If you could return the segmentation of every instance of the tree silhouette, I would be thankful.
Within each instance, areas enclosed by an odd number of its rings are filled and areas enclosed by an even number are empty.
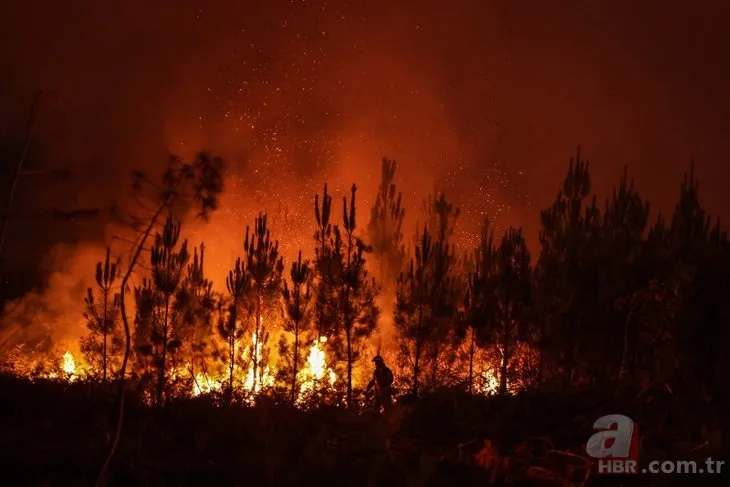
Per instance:
[[[474,393],[474,373],[475,357],[479,347],[485,343],[485,333],[496,314],[496,282],[495,275],[497,271],[497,254],[494,244],[494,237],[487,218],[481,229],[479,246],[475,249],[473,261],[473,269],[468,275],[467,290],[465,298],[465,320],[463,320],[462,334],[469,339],[467,351],[468,363],[467,388],[469,393]]]
[[[455,274],[458,261],[455,246],[452,242],[456,221],[461,211],[447,200],[445,194],[440,193],[437,199],[430,197],[424,206],[430,230],[433,236],[433,254],[431,260],[431,274],[433,281],[431,303],[433,315],[435,336],[429,352],[431,367],[431,373],[430,382],[435,386],[438,381],[438,375],[442,352],[450,331],[455,323],[458,305],[462,301],[459,296],[459,278]]]
[[[311,306],[312,294],[310,289],[311,273],[308,261],[302,261],[302,255],[300,249],[297,261],[292,263],[290,273],[291,288],[285,279],[282,291],[284,314],[284,330],[292,335],[291,349],[284,335],[280,342],[280,356],[285,358],[288,366],[282,368],[281,374],[290,385],[290,400],[293,405],[296,401],[298,390],[298,376],[305,359],[302,346],[306,339],[312,339],[308,334],[310,330]]]
[[[97,286],[97,292],[100,302],[96,301],[94,292],[92,288],[88,288],[85,300],[86,308],[84,314],[90,334],[81,338],[81,350],[86,360],[101,377],[103,384],[107,382],[108,372],[115,369],[119,364],[123,347],[123,340],[119,326],[120,302],[120,293],[113,291],[119,278],[120,260],[112,261],[109,248],[107,248],[104,262],[97,262],[95,273],[95,279]]]
[[[373,249],[373,254],[378,262],[380,273],[380,281],[384,287],[390,287],[391,275],[396,275],[402,267],[405,259],[405,249],[403,243],[402,225],[405,217],[405,210],[402,206],[402,196],[400,192],[396,193],[396,186],[393,182],[396,170],[396,162],[383,158],[381,165],[381,180],[375,202],[371,210],[370,221],[367,228],[369,242]],[[394,274],[389,273],[389,269],[394,271]]]
[[[332,250],[334,255],[335,262],[341,263],[337,294],[339,325],[338,341],[340,356],[346,363],[347,370],[346,399],[348,407],[353,405],[352,371],[354,365],[359,358],[361,348],[365,340],[370,337],[377,325],[378,308],[375,304],[375,298],[379,289],[373,278],[369,278],[365,265],[366,261],[364,255],[372,250],[361,239],[355,236],[356,224],[356,210],[355,197],[357,188],[353,183],[349,205],[346,197],[343,197],[343,217],[344,239],[342,239],[339,227],[334,228],[336,244]]]
[[[600,223],[595,197],[590,205],[585,202],[590,193],[591,183],[587,162],[582,160],[579,149],[575,159],[570,160],[568,173],[552,207],[541,212],[541,229],[539,235],[541,251],[538,263],[539,282],[545,286],[540,292],[550,298],[545,304],[544,313],[553,315],[551,335],[563,337],[562,359],[565,385],[573,383],[575,369],[577,348],[586,320],[584,314],[590,310],[590,302],[594,299],[597,281],[596,272],[596,241]]]
[[[316,244],[314,265],[315,277],[315,321],[319,335],[329,338],[328,344],[332,345],[332,340],[336,331],[336,315],[335,290],[338,284],[337,279],[339,278],[341,262],[336,259],[341,256],[339,252],[335,252],[334,248],[341,244],[340,235],[334,232],[330,222],[332,202],[332,198],[329,194],[327,185],[325,183],[321,203],[318,193],[314,199],[314,205],[317,228],[314,236]]]
[[[156,405],[163,405],[171,358],[182,346],[181,336],[183,335],[182,323],[175,311],[173,298],[179,291],[190,255],[187,249],[187,240],[182,241],[178,248],[181,224],[175,222],[170,214],[167,219],[162,231],[156,234],[154,245],[151,250],[152,277],[143,281],[143,285],[135,288],[135,296],[137,305],[136,328],[137,352],[150,358],[152,367],[157,372]]]
[[[207,365],[212,352],[213,341],[212,332],[212,322],[217,303],[212,290],[213,282],[206,278],[204,270],[205,252],[205,247],[203,243],[199,248],[194,248],[192,263],[187,266],[187,272],[175,297],[175,309],[181,320],[181,337],[185,350],[185,354],[189,356],[189,372],[197,390],[201,390],[202,386],[198,381],[196,369],[202,370],[204,379],[207,381],[208,374]]]
[[[433,341],[436,336],[435,323],[433,316],[432,301],[433,293],[432,288],[434,281],[432,274],[433,242],[428,229],[425,225],[419,243],[415,248],[415,258],[411,258],[405,271],[401,272],[397,280],[396,295],[396,305],[394,317],[401,358],[409,369],[411,388],[411,393],[415,398],[418,394],[420,378],[427,352],[433,345]]]
[[[604,329],[604,333],[594,333],[595,343],[591,348],[593,357],[605,357],[597,363],[610,364],[612,370],[616,370],[616,357],[606,356],[601,350],[612,354],[616,348],[609,345],[616,342],[616,337],[612,335],[613,330],[622,330],[619,348],[620,356],[618,365],[619,379],[624,378],[628,372],[630,351],[635,350],[638,335],[632,313],[622,310],[616,317],[617,305],[616,300],[633,293],[645,284],[640,281],[639,268],[642,249],[642,240],[648,222],[649,204],[643,200],[635,189],[633,180],[629,181],[626,167],[617,187],[613,190],[611,198],[606,201],[600,238],[601,254],[599,273],[600,301],[598,309],[604,309],[602,315],[612,320]],[[607,375],[607,371],[601,371],[601,375]]]
[[[271,241],[266,215],[261,214],[255,219],[253,233],[247,226],[244,247],[246,266],[246,270],[251,283],[250,290],[251,307],[255,313],[251,356],[252,362],[252,390],[263,386],[263,373],[266,361],[264,348],[269,338],[269,332],[263,321],[264,314],[270,307],[273,299],[277,298],[280,290],[283,267],[283,260],[279,256],[278,241]]]
[[[532,278],[531,280],[530,256],[521,230],[510,227],[504,236],[496,252],[496,272],[494,276],[494,283],[496,311],[496,318],[494,322],[498,327],[486,330],[492,337],[492,341],[498,344],[501,354],[499,394],[504,395],[508,393],[508,368],[516,346],[519,328],[525,325],[525,319],[530,302]]]
[[[228,369],[228,388],[229,400],[232,400],[234,389],[234,377],[236,366],[240,361],[237,345],[244,336],[246,331],[247,313],[245,300],[250,292],[250,277],[247,271],[245,262],[238,258],[226,278],[226,286],[230,299],[226,306],[222,299],[218,304],[218,333],[226,343],[226,353],[222,357]],[[224,306],[228,308],[224,313]]]
[[[133,189],[141,192],[144,186],[152,188],[154,205],[152,209],[143,204],[139,205],[146,216],[141,216],[130,211],[130,226],[138,232],[138,237],[130,250],[130,257],[126,271],[121,280],[120,308],[125,334],[125,346],[119,381],[120,411],[113,442],[97,479],[97,485],[103,481],[110,463],[117,449],[123,424],[126,370],[131,350],[131,330],[127,316],[125,297],[130,279],[136,270],[138,261],[150,236],[155,228],[162,213],[183,206],[187,208],[194,203],[199,206],[198,216],[206,220],[212,211],[217,209],[220,195],[223,189],[224,160],[201,152],[191,163],[185,163],[177,156],[170,156],[168,166],[163,176],[161,185],[153,182],[141,171],[133,171],[134,180]],[[121,220],[126,220],[123,215],[119,215]]]
[[[677,349],[684,362],[684,369],[702,393],[708,395],[720,390],[718,382],[718,365],[724,362],[726,355],[723,344],[729,339],[727,323],[730,319],[730,310],[727,302],[730,274],[730,245],[726,232],[722,230],[718,220],[713,223],[711,218],[703,209],[699,200],[699,184],[695,177],[693,163],[680,188],[680,196],[668,230],[670,239],[672,260],[692,277],[692,285],[682,307],[679,311],[681,320],[692,323],[694,326],[683,326],[676,335]]]

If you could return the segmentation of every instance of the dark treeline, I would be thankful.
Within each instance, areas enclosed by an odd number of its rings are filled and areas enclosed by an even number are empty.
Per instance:
[[[150,266],[142,283],[132,290],[137,310],[131,329],[131,375],[158,405],[171,395],[208,390],[213,376],[220,378],[229,401],[241,393],[277,391],[294,403],[298,396],[310,344],[325,336],[330,365],[338,372],[333,396],[351,405],[358,399],[353,377],[381,313],[374,300],[381,291],[395,296],[394,317],[398,353],[393,356],[399,392],[414,396],[436,388],[455,387],[473,393],[507,393],[534,388],[549,390],[591,387],[617,391],[639,391],[656,382],[678,385],[709,399],[727,387],[728,363],[723,352],[729,321],[730,248],[725,231],[701,207],[693,168],[680,184],[677,204],[669,219],[661,215],[650,222],[650,204],[642,198],[625,170],[603,206],[591,192],[589,164],[576,154],[553,204],[540,213],[539,252],[529,252],[521,228],[510,228],[499,236],[486,219],[476,249],[458,249],[453,239],[460,212],[443,194],[433,195],[424,202],[425,221],[413,237],[403,237],[404,210],[396,186],[396,162],[383,159],[381,184],[366,226],[358,213],[356,187],[337,205],[326,188],[314,198],[313,261],[299,259],[284,265],[265,214],[258,215],[247,229],[240,258],[232,262],[224,293],[216,293],[204,272],[205,247],[190,249],[175,218],[156,219],[171,208],[170,191],[150,225]],[[96,290],[90,289],[86,301],[90,335],[83,339],[82,351],[95,374],[105,383],[119,368],[124,350],[121,320],[120,265],[108,255],[96,270]],[[270,360],[272,327],[282,327],[276,364]],[[219,185],[202,201],[213,208]],[[405,239],[412,238],[412,255],[406,253]],[[195,174],[211,177],[210,167]]]
[[[127,262],[114,259],[109,251],[94,270],[94,282],[85,299],[88,333],[80,342],[91,380],[32,381],[0,375],[2,440],[14,442],[2,467],[44,485],[68,483],[105,485],[208,483],[237,486],[243,478],[260,486],[312,483],[331,485],[499,485],[498,479],[532,479],[531,485],[586,485],[593,468],[583,449],[594,420],[609,412],[622,412],[641,425],[641,458],[649,460],[720,457],[727,430],[727,344],[730,249],[725,231],[701,208],[693,169],[684,177],[672,216],[650,220],[650,210],[625,171],[602,206],[592,194],[589,167],[579,154],[572,160],[554,203],[540,213],[540,248],[530,252],[519,227],[500,234],[485,220],[475,249],[458,248],[455,241],[460,211],[444,194],[427,196],[415,235],[403,236],[404,218],[394,161],[382,160],[382,183],[366,223],[360,216],[356,186],[338,203],[325,186],[314,198],[312,248],[301,250],[294,262],[283,262],[272,224],[264,213],[254,217],[222,287],[215,287],[204,271],[209,252],[204,246],[190,248],[178,217],[197,207],[202,218],[216,209],[223,186],[223,160],[202,155],[188,164],[174,158],[161,184],[135,172],[144,207],[120,216],[138,231]],[[369,357],[381,352],[396,375],[397,403],[384,414],[363,406],[362,377],[372,372]],[[375,305],[378,295],[393,298],[394,347],[389,351],[371,343],[384,310]],[[312,378],[307,363],[313,342],[325,348],[327,366],[335,371]],[[540,454],[529,446],[539,439],[549,450]],[[4,366],[23,363],[20,356],[4,359]],[[301,255],[314,249],[311,261]],[[36,459],[49,459],[41,469]]]

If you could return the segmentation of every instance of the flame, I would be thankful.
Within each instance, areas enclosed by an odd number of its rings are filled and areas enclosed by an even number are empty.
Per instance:
[[[259,393],[264,387],[274,386],[274,378],[270,371],[268,363],[263,363],[263,341],[258,339],[257,333],[253,333],[251,340],[251,349],[255,347],[254,351],[256,359],[255,361],[258,365],[258,375],[254,383],[254,362],[253,357],[246,357],[246,349],[244,349],[244,359],[248,359],[249,365],[244,383],[244,388],[249,391],[255,393]],[[263,317],[261,321],[263,324]]]
[[[70,351],[66,351],[62,358],[62,368],[63,372],[67,375],[70,382],[76,378],[76,365],[75,360]]]
[[[496,368],[491,368],[482,375],[482,382],[480,392],[487,395],[495,394],[498,392],[500,383],[498,373]]]
[[[307,363],[303,371],[305,378],[300,387],[299,398],[301,399],[308,392],[313,390],[317,384],[332,386],[335,382],[336,376],[333,370],[327,367],[326,360],[326,355],[322,345],[327,342],[327,337],[321,337],[317,340],[315,340],[310,348]]]

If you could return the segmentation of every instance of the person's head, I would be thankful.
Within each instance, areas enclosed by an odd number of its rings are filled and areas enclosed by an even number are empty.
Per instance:
[[[384,365],[384,361],[382,357],[380,355],[376,355],[373,359],[373,363],[374,363],[376,367],[380,367]]]

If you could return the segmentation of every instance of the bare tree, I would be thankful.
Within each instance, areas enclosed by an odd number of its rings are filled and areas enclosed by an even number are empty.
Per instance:
[[[130,214],[132,227],[138,230],[138,236],[130,251],[130,257],[125,274],[122,278],[121,285],[120,307],[125,334],[125,349],[121,368],[119,385],[120,411],[116,430],[110,451],[99,474],[96,484],[100,486],[104,480],[107,471],[118,445],[123,424],[124,412],[124,398],[126,371],[131,349],[131,330],[127,314],[125,297],[130,280],[136,269],[140,257],[145,248],[148,239],[159,222],[160,216],[165,212],[181,206],[187,207],[192,204],[199,204],[198,216],[205,219],[218,207],[219,197],[223,190],[223,179],[224,163],[222,159],[201,153],[192,162],[186,163],[177,157],[171,156],[161,184],[156,184],[140,171],[134,171],[135,182],[134,189],[141,190],[145,187],[152,189],[156,203],[151,209],[142,203],[142,211],[147,215]]]

